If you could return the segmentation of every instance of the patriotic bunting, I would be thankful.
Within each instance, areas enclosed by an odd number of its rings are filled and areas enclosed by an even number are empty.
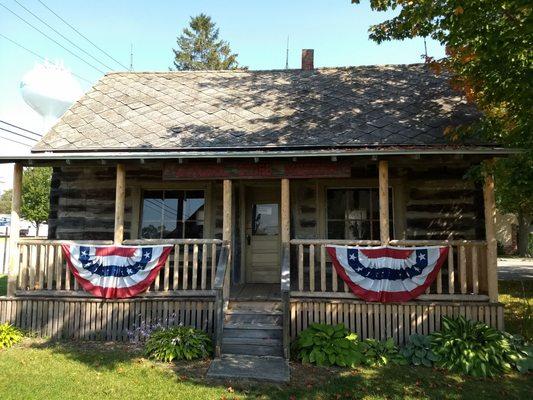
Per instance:
[[[436,277],[448,254],[448,248],[439,246],[403,248],[399,247],[361,247],[327,246],[328,253],[338,274],[350,288],[355,295],[367,301],[378,302],[403,302],[411,300],[423,293]]]
[[[172,246],[98,246],[70,244],[63,244],[62,249],[68,265],[76,280],[84,290],[96,296],[109,299],[126,298],[132,297],[146,290],[152,283],[169,256]]]

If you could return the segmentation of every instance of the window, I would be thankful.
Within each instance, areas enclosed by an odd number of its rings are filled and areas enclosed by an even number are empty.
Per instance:
[[[141,226],[140,233],[141,238],[202,238],[204,233],[204,217],[205,197],[203,191],[193,190],[146,190],[143,194]]]
[[[377,188],[339,188],[339,189],[327,189],[327,239],[368,240],[380,240],[379,210],[379,193]],[[389,189],[389,214],[390,218],[389,222],[391,237],[393,232],[392,209],[392,190]]]

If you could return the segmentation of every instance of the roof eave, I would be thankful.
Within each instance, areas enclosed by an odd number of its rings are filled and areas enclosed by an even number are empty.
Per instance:
[[[520,153],[523,150],[517,149],[490,147],[475,147],[471,148],[460,147],[456,148],[412,148],[404,149],[400,148],[390,149],[317,149],[313,151],[305,150],[260,150],[242,151],[228,150],[222,151],[218,150],[210,151],[105,151],[83,152],[34,152],[30,154],[18,155],[0,155],[0,163],[4,163],[24,161],[82,160],[109,160],[174,159],[205,159],[228,158],[289,158],[296,157],[300,158],[319,157],[368,156],[431,155],[475,155],[500,156]]]

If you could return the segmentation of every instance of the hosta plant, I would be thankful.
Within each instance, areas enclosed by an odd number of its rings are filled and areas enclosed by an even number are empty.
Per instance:
[[[167,362],[175,360],[189,360],[208,357],[212,350],[211,338],[204,332],[191,327],[179,326],[178,327],[160,328],[152,332],[145,344],[145,351],[148,356],[157,360]]]
[[[302,360],[303,363],[311,363],[323,366],[330,366],[335,365],[343,367],[353,367],[361,362],[361,356],[359,343],[355,334],[348,331],[342,323],[335,326],[315,323],[300,333],[295,344],[298,359]]]
[[[432,350],[439,358],[438,365],[449,370],[475,376],[493,376],[510,371],[520,357],[516,350],[512,348],[508,339],[500,332],[484,323],[468,320],[461,316],[456,318],[442,317],[441,331],[432,333],[430,337]]]
[[[533,346],[527,343],[522,336],[518,335],[513,335],[507,332],[503,332],[504,337],[509,341],[511,349],[512,354],[516,355],[516,357],[513,357],[514,365],[520,373],[527,373],[533,371]]]
[[[364,365],[373,366],[379,366],[391,363],[402,365],[406,365],[408,360],[399,352],[399,348],[394,343],[393,339],[390,338],[385,341],[380,341],[373,339],[365,339],[361,344],[361,349],[363,357],[362,361]]]
[[[22,341],[23,337],[23,333],[17,328],[7,323],[3,323],[5,324],[0,324],[0,349],[13,347],[13,345]]]
[[[409,337],[409,342],[402,348],[400,352],[410,364],[417,366],[422,365],[429,367],[433,366],[434,362],[438,361],[439,357],[431,350],[430,345],[430,339],[428,336],[416,334],[414,334]]]

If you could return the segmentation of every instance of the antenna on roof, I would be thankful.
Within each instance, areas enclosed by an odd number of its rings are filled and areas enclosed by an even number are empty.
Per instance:
[[[428,56],[427,47],[426,38],[425,35],[423,39],[424,41],[424,61],[427,62],[428,60]]]
[[[130,44],[130,72],[133,71],[133,44]]]
[[[289,36],[287,36],[286,53],[286,58],[285,69],[288,69],[289,67],[288,63],[289,55]]]

